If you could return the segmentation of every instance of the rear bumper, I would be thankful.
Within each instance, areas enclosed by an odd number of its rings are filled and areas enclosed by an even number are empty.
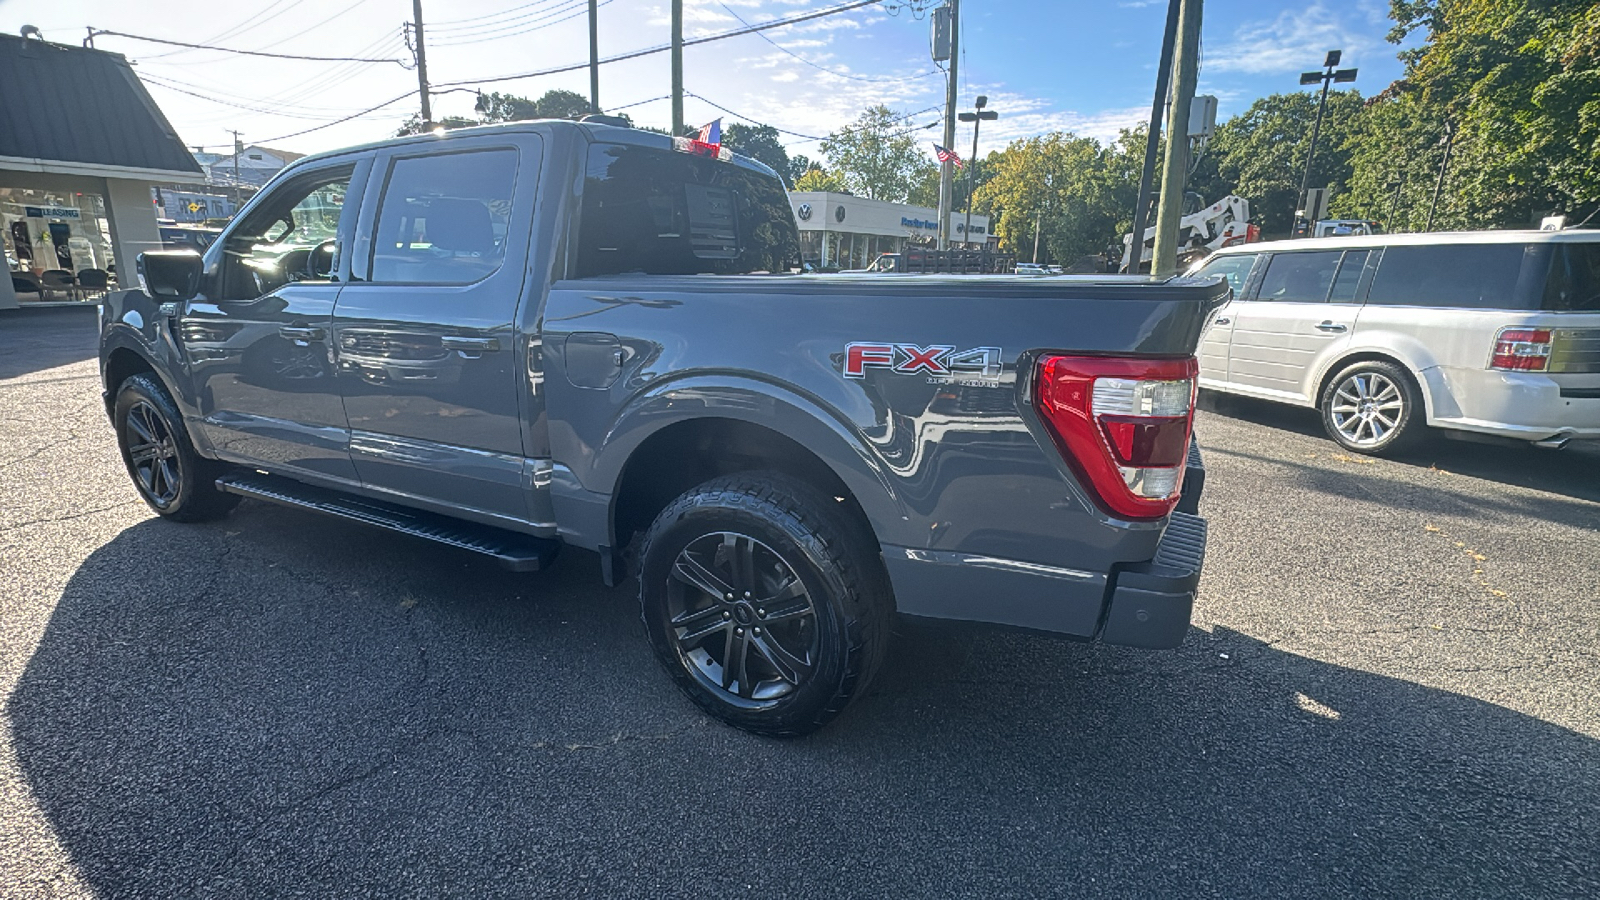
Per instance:
[[[1438,367],[1422,373],[1433,399],[1431,425],[1536,442],[1563,435],[1573,439],[1600,439],[1600,377],[1589,375],[1555,375]]]
[[[1204,559],[1207,531],[1206,521],[1195,514],[1205,475],[1197,450],[1192,447],[1179,509],[1171,514],[1153,557],[1148,561],[1112,566],[1110,572],[1078,570],[982,555],[884,545],[882,549],[900,612],[912,616],[1008,626],[1121,645],[1157,649],[1178,647],[1187,632]]]

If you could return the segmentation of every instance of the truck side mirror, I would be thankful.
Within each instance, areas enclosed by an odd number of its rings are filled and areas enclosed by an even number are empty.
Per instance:
[[[199,254],[186,250],[148,251],[137,254],[137,273],[141,288],[153,298],[159,301],[188,301],[198,293],[202,270],[202,260]]]

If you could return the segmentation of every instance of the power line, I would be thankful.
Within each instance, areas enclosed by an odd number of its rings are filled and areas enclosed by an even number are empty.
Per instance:
[[[481,35],[463,35],[447,34],[443,40],[437,40],[430,42],[440,46],[454,46],[471,43],[480,43],[523,35],[559,24],[587,14],[587,0],[574,0],[571,4],[551,12],[546,16],[530,20],[540,24],[532,24],[514,31],[499,33],[487,32]],[[597,8],[609,5],[613,0],[602,0],[597,4]],[[551,21],[546,21],[549,16],[561,16]],[[429,32],[434,31],[430,25]]]
[[[419,89],[413,89],[401,95],[352,115],[296,132],[262,140],[256,143],[263,145],[268,145],[281,141],[297,137],[350,121],[383,108],[407,99],[419,93]]]
[[[274,107],[255,105],[247,102],[249,98],[218,96],[201,92],[200,86],[146,74],[142,79],[165,89],[214,103],[261,114],[314,121],[324,121],[331,117],[326,115],[306,114],[313,111],[295,112],[289,111],[282,107]],[[348,108],[340,109],[323,108],[317,111],[333,113],[335,116],[348,111]]]
[[[530,22],[534,22],[567,12],[579,5],[586,5],[587,0],[549,0],[538,9],[533,9],[520,15],[496,21],[447,27],[441,26],[436,30],[453,39],[460,39],[481,35],[489,35],[510,28],[520,28]]]
[[[780,44],[764,33],[757,32],[757,36],[779,50],[806,65],[823,72],[838,77],[873,83],[896,83],[920,79],[940,73],[938,69],[903,78],[885,79],[862,76],[834,70],[807,59]],[[745,20],[733,9],[726,4],[719,1],[719,5],[743,25],[749,26],[749,22]]]
[[[322,27],[328,23],[347,14],[368,1],[369,0],[356,0],[348,6],[320,21],[284,38],[276,40],[257,49],[263,51],[298,39]]]
[[[791,131],[764,123],[729,109],[708,99],[701,95],[685,90],[686,95],[697,99],[727,114],[750,123],[763,127],[773,128],[777,132],[805,139],[809,141],[818,141],[823,140],[827,138]]]
[[[850,3],[776,20],[731,31],[685,40],[683,46],[702,44],[829,16],[880,3],[885,0],[855,0]],[[586,68],[590,63],[586,61],[568,65],[510,75],[497,76],[443,83],[445,87],[496,83],[563,73]],[[600,59],[599,63],[610,63],[628,60],[667,51],[671,45],[665,44]]]
[[[480,23],[484,20],[508,18],[510,20],[518,19],[535,13],[523,12],[538,7],[547,7],[551,5],[566,2],[566,0],[536,0],[506,10],[469,17],[441,21],[437,27],[446,30],[468,29],[480,27],[479,25],[470,23]]]
[[[192,49],[218,51],[242,55],[282,59],[327,62],[392,63],[399,65],[403,64],[398,59],[384,58],[328,57],[276,53],[246,50],[162,39],[108,30],[91,29],[91,37],[110,36]]]

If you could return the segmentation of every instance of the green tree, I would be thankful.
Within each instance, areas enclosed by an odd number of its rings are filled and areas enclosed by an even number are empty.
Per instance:
[[[549,91],[536,100],[514,95],[495,92],[478,95],[474,108],[484,124],[539,119],[577,119],[592,112],[588,98],[575,92],[557,89]]]
[[[396,138],[424,133],[423,124],[420,113],[412,113],[402,124],[395,134]],[[474,119],[456,116],[448,116],[434,123],[436,127],[442,127],[448,130],[460,128],[472,127],[483,123]]]
[[[1132,184],[1120,142],[1107,149],[1093,139],[1059,132],[1013,142],[984,161],[992,174],[976,192],[975,211],[992,214],[992,227],[1004,250],[1032,260],[1035,243],[1040,249],[1037,261],[1050,260],[1070,264],[1085,255],[1097,253],[1119,237],[1118,227],[1131,217]]]
[[[810,158],[802,154],[792,154],[790,158],[789,170],[785,174],[786,183],[792,185],[798,182],[799,178],[816,165]]]
[[[829,160],[831,169],[839,176],[853,193],[872,199],[901,202],[908,199],[920,168],[926,164],[912,139],[903,129],[904,118],[882,104],[866,109],[853,124],[829,135],[822,143],[822,150]]]
[[[795,180],[794,190],[801,191],[828,191],[842,193],[850,192],[845,180],[838,173],[830,172],[819,166],[814,166]]]
[[[1251,219],[1270,237],[1286,236],[1291,230],[1318,101],[1315,93],[1299,92],[1261,97],[1245,111],[1220,125],[1206,148],[1189,186],[1210,203],[1231,192],[1243,197],[1251,203]],[[1329,95],[1308,186],[1329,188],[1336,203],[1351,179],[1350,136],[1362,129],[1363,101],[1356,91],[1332,91]]]
[[[780,141],[778,131],[770,125],[749,125],[734,122],[723,129],[722,142],[729,150],[757,160],[771,167],[788,186],[792,183],[790,172],[790,157]]]

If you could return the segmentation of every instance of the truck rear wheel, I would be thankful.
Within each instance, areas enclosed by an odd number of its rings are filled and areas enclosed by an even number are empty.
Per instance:
[[[848,519],[836,503],[798,480],[774,473],[748,473],[713,479],[683,494],[663,511],[648,530],[640,559],[640,597],[645,629],[661,662],[680,687],[705,711],[735,727],[770,736],[799,736],[823,726],[864,690],[884,657],[893,607],[880,560],[865,527]]]

